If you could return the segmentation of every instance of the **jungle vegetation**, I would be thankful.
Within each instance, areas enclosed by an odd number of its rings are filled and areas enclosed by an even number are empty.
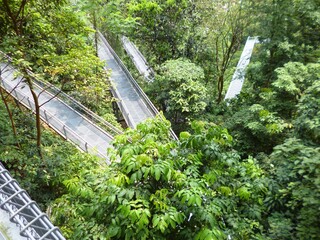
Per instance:
[[[45,81],[50,82],[77,99],[107,120],[117,124],[111,105],[113,99],[109,92],[109,74],[103,70],[103,64],[96,55],[97,40],[95,30],[99,29],[105,35],[139,81],[156,106],[168,120],[164,120],[161,116],[148,120],[116,137],[109,152],[111,164],[107,165],[99,158],[82,152],[56,135],[46,125],[16,102],[0,87],[0,159],[20,183],[50,216],[53,223],[60,227],[67,239],[275,239],[283,240],[298,239],[320,239],[320,220],[318,216],[320,205],[320,3],[316,0],[165,0],[57,0],[48,2],[44,0],[1,0],[0,5],[0,50],[12,57],[13,63],[24,76],[31,91],[33,84],[28,69]],[[260,44],[256,45],[246,76],[243,92],[236,98],[226,103],[223,99],[247,36],[259,36]],[[155,81],[147,83],[136,72],[120,45],[121,35],[129,37],[139,48],[155,71]],[[179,136],[179,141],[171,140],[169,131],[171,126]]]

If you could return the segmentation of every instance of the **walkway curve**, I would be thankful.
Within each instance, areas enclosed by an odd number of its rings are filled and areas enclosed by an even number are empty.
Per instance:
[[[126,67],[105,38],[99,31],[98,34],[99,38],[98,55],[100,59],[106,62],[106,68],[111,70],[112,92],[114,96],[118,99],[118,104],[119,108],[127,123],[131,128],[135,128],[138,124],[142,122],[148,118],[153,118],[160,113],[159,112],[132,76]],[[170,131],[170,136],[175,140],[179,140],[175,134],[171,128]]]

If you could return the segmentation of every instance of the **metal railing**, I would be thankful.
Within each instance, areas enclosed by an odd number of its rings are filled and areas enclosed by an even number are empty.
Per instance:
[[[52,95],[53,96],[59,96],[58,98],[78,112],[82,115],[83,115],[89,120],[93,123],[97,125],[107,132],[113,136],[120,134],[123,134],[123,131],[115,127],[110,123],[102,118],[92,111],[90,110],[73,98],[65,93],[63,91],[51,84],[40,80],[36,77],[34,73],[29,70],[27,70],[28,74],[33,77],[33,82],[41,88]],[[10,63],[12,63],[12,59],[4,53],[0,51],[0,54]]]
[[[124,117],[125,121],[128,125],[129,127],[134,128],[135,123],[130,113],[125,104],[123,104],[121,97],[116,87],[111,86],[110,90],[111,90],[112,95],[117,99],[117,104],[121,112],[123,117]]]
[[[136,45],[131,42],[127,37],[123,36],[122,35],[121,39],[124,48],[132,60],[138,70],[144,77],[148,82],[152,82],[154,79],[155,72],[153,70],[149,65],[146,59],[145,58],[136,46]],[[132,48],[137,54],[144,64],[147,72],[145,74],[143,71],[140,67],[138,63],[134,60],[134,56],[130,53],[130,49],[126,46],[128,45],[132,47]]]
[[[53,129],[63,137],[78,146],[81,150],[95,154],[102,158],[106,159],[108,163],[108,158],[106,154],[100,152],[97,148],[93,146],[85,140],[69,127],[59,120],[59,119],[42,108],[40,108],[40,115],[41,119],[49,125]],[[18,90],[17,86],[12,86],[9,84],[0,76],[0,83],[1,87],[22,104],[27,108],[35,112],[35,107],[33,99],[30,99],[29,96]],[[94,127],[101,131],[109,137],[110,141],[114,138],[106,132],[101,129],[97,125],[93,124]],[[34,85],[37,86],[41,89],[37,84]],[[68,105],[64,104],[66,106],[70,108]],[[20,84],[20,80],[19,82],[18,86]]]
[[[27,192],[20,187],[16,180],[12,178],[10,174],[4,167],[0,162],[0,208],[8,212],[10,217],[10,221],[11,221],[19,225],[20,229],[20,235],[25,237],[30,240],[65,240],[60,230],[52,224],[47,215],[41,211],[35,201],[31,200]]]
[[[99,151],[75,132],[67,126],[56,117],[40,107],[40,117],[44,122],[58,133],[65,139],[70,141],[79,147],[81,150],[95,154],[102,158],[107,158],[107,156]],[[34,112],[35,110],[34,101],[24,94],[18,91],[14,88],[9,85],[1,77],[1,87],[17,100],[23,105]]]
[[[155,106],[153,104],[149,99],[135,80],[129,71],[123,63],[119,57],[112,48],[103,35],[99,32],[98,33],[100,38],[103,42],[106,45],[113,56],[124,72],[137,91],[140,96],[144,102],[149,111],[153,114],[153,116],[157,115],[159,113]]]
[[[123,63],[119,57],[115,52],[102,34],[101,32],[98,32],[99,37],[108,48],[108,49],[111,53],[126,75],[127,77],[133,85],[133,86],[143,101],[145,105],[152,115],[155,116],[159,114],[159,112],[155,106],[153,104],[148,97],[144,92],[139,85],[132,76],[128,69],[126,67]],[[170,133],[172,137],[174,140],[178,140],[178,138],[171,128],[170,131]],[[129,112],[125,112],[125,115],[129,115],[131,113]]]
[[[73,109],[80,113],[82,115],[83,115],[94,124],[95,124],[102,128],[109,134],[113,136],[124,133],[119,129],[113,126],[112,124],[105,120],[95,113],[87,108],[83,105],[56,87],[49,83],[46,83],[37,79],[34,79],[34,82],[39,86],[45,90],[45,91],[50,93],[54,96],[58,96],[58,98]]]

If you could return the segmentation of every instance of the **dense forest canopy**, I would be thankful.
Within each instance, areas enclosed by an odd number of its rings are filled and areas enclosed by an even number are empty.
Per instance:
[[[316,0],[189,0],[96,0],[92,1],[80,0],[67,1],[1,0],[0,5],[0,50],[10,56],[15,67],[19,69],[31,91],[34,87],[29,69],[44,81],[50,82],[77,99],[107,120],[118,126],[111,105],[113,99],[109,92],[109,73],[105,72],[96,52],[97,46],[96,29],[105,35],[157,107],[169,121],[163,121],[161,116],[151,119],[116,137],[109,152],[111,164],[107,165],[98,158],[81,152],[53,133],[40,119],[36,108],[35,117],[11,98],[4,90],[0,87],[0,159],[22,185],[50,216],[53,222],[61,228],[67,239],[308,239],[320,239],[320,221],[318,215],[320,204],[320,3]],[[222,101],[247,36],[259,36],[260,43],[256,45],[241,94],[227,103]],[[145,83],[121,48],[120,39],[124,34],[138,46],[155,72],[154,82]],[[170,126],[179,134],[179,142],[170,138]],[[32,94],[36,103],[38,95]]]

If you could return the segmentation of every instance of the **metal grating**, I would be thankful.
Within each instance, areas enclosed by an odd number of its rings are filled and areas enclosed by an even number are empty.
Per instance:
[[[63,240],[65,239],[62,235],[59,229],[52,224],[49,219],[47,215],[41,211],[35,201],[31,200],[27,192],[20,187],[16,180],[12,178],[10,174],[4,167],[0,162],[0,208],[8,212],[10,216],[10,221],[11,221],[19,225],[20,229],[20,235],[25,237],[30,240]]]

